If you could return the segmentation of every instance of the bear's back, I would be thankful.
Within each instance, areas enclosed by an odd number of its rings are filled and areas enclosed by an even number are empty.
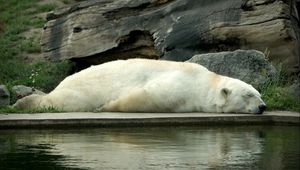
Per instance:
[[[86,69],[72,75],[68,77],[64,80],[64,84],[68,84],[67,82],[73,83],[75,79],[77,81],[80,79],[84,79],[85,83],[89,81],[98,80],[104,81],[110,79],[109,81],[117,81],[121,79],[128,79],[128,81],[142,80],[145,79],[156,77],[162,74],[174,72],[181,72],[189,74],[195,74],[201,72],[207,72],[208,70],[204,67],[200,65],[192,63],[177,62],[169,61],[158,60],[142,59],[130,59],[128,60],[118,60],[90,67]]]

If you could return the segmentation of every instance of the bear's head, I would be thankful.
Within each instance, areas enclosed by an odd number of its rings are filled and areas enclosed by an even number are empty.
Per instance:
[[[265,110],[266,109],[266,105],[262,99],[260,94],[255,88],[248,84],[244,82],[237,79],[233,79],[224,85],[220,90],[219,95],[220,93],[219,98],[221,109],[224,112],[246,113],[262,114]]]

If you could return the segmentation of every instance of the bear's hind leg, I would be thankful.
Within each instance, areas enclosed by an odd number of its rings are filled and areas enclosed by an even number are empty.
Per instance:
[[[96,110],[98,111],[105,112],[103,111],[112,112],[153,112],[157,110],[156,108],[158,108],[151,97],[147,92],[145,89],[140,88],[129,92],[127,94],[129,95],[122,96],[100,107]]]

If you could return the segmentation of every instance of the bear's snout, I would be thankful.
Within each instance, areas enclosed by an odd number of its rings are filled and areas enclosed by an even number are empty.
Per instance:
[[[264,104],[260,104],[258,107],[259,110],[257,114],[262,114],[266,109],[266,105]]]

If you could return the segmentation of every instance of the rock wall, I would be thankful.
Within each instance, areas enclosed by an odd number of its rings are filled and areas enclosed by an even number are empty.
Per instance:
[[[47,17],[48,21],[45,27],[42,39],[42,50],[46,58],[55,59],[71,59],[86,65],[97,64],[113,60],[136,57],[149,58],[156,58],[179,61],[186,61],[196,54],[223,51],[230,51],[238,49],[255,49],[264,52],[273,63],[282,63],[291,72],[299,71],[299,4],[298,0],[174,0],[90,0],[78,3],[72,6],[49,13]]]

